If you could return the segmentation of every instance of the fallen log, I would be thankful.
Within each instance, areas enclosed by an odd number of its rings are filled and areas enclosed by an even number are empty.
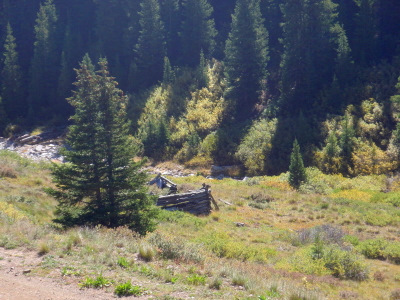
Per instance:
[[[220,199],[217,199],[227,205],[232,206],[233,204],[224,200]]]

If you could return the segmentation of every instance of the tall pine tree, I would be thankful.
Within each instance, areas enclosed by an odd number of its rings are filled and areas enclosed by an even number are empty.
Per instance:
[[[235,11],[232,20],[231,31],[225,47],[225,57],[226,75],[228,82],[228,97],[233,100],[236,106],[237,117],[241,120],[247,119],[252,114],[255,104],[259,101],[261,92],[265,87],[267,75],[268,49],[268,34],[263,24],[264,21],[260,11],[259,0],[237,0]]]
[[[282,6],[284,18],[283,31],[283,42],[284,50],[281,67],[282,79],[282,93],[283,105],[282,112],[291,115],[296,114],[300,110],[307,112],[316,106],[318,95],[327,82],[331,83],[333,78],[335,65],[337,44],[332,29],[337,23],[337,18],[336,5],[330,0],[287,0],[286,4]]]
[[[34,54],[31,65],[30,75],[29,98],[29,114],[31,120],[40,120],[52,118],[54,100],[56,96],[58,74],[57,61],[58,59],[56,43],[56,24],[57,20],[56,9],[53,0],[46,0],[46,2],[40,6],[36,21],[35,30],[36,40],[34,44]]]
[[[215,27],[214,19],[212,17],[213,9],[207,0],[186,0],[183,4],[183,20],[181,33],[182,39],[182,64],[194,67],[198,65],[201,51],[203,51],[205,57],[210,58],[214,50],[215,44],[215,38],[217,34]]]
[[[5,114],[12,120],[16,118],[25,116],[26,108],[23,102],[22,79],[21,71],[18,60],[18,54],[16,50],[17,46],[10,23],[7,26],[7,33],[4,48],[4,55],[3,66],[1,72],[1,94]]]
[[[140,21],[140,25],[141,29],[140,34],[136,48],[136,53],[137,57],[136,61],[137,69],[137,80],[142,88],[146,88],[162,79],[163,73],[164,58],[166,53],[165,48],[165,44],[164,27],[160,15],[160,9],[158,0],[145,0],[141,2]]]
[[[99,61],[100,70],[95,72],[87,55],[77,73],[76,91],[69,101],[75,109],[75,114],[72,118],[74,124],[70,126],[67,141],[70,149],[63,152],[68,163],[54,166],[53,174],[57,189],[48,190],[59,202],[56,221],[66,226],[81,225],[95,225],[99,224],[109,227],[127,226],[143,235],[154,228],[153,218],[155,214],[151,198],[144,188],[146,180],[145,174],[139,171],[141,164],[133,161],[134,152],[132,143],[129,137],[129,123],[126,115],[127,97],[117,88],[117,84],[109,74],[106,60]]]
[[[165,0],[161,2],[161,17],[164,24],[165,30],[165,35],[167,54],[168,57],[175,66],[176,64],[180,53],[181,47],[179,35],[181,18],[180,14],[181,12],[180,7],[179,0]]]
[[[356,28],[354,34],[354,57],[357,62],[362,65],[370,65],[377,60],[378,56],[377,49],[378,24],[377,9],[377,0],[358,0],[357,3],[359,7],[359,10],[356,16],[355,22]]]

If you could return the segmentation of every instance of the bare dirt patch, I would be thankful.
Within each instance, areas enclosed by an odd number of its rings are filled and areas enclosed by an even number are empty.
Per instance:
[[[68,282],[68,280],[62,277],[41,277],[34,274],[33,270],[40,265],[41,259],[35,252],[27,252],[19,250],[6,250],[0,247],[0,299],[3,300],[83,300],[95,299],[100,300],[117,299],[114,295],[107,293],[103,290],[87,289],[80,289],[76,282]],[[123,299],[149,299],[148,295],[141,297],[127,297]]]

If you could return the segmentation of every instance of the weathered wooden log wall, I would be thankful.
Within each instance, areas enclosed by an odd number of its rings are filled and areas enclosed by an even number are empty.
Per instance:
[[[157,205],[160,206],[164,209],[173,211],[178,210],[188,212],[195,215],[209,215],[211,212],[211,202],[215,203],[208,186],[203,185],[201,189],[187,193],[177,194],[164,196],[160,196],[158,199]],[[217,210],[219,208],[216,206]]]

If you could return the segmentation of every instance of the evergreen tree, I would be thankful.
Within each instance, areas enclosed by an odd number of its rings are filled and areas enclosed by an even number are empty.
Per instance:
[[[70,96],[70,92],[72,88],[74,79],[74,71],[73,67],[77,64],[77,56],[82,57],[81,53],[82,49],[77,49],[76,47],[82,46],[82,43],[80,42],[76,33],[72,33],[69,24],[67,24],[65,31],[63,44],[60,61],[59,65],[60,67],[59,75],[57,85],[57,94],[56,103],[54,103],[54,106],[56,113],[65,119],[70,115],[71,111],[71,107],[66,100],[67,97]]]
[[[32,61],[30,75],[31,79],[29,89],[29,112],[31,120],[41,120],[50,118],[54,107],[53,102],[56,97],[57,83],[57,74],[58,70],[57,66],[56,39],[56,24],[57,20],[56,9],[53,0],[46,0],[46,2],[40,6],[36,21],[35,30],[36,40],[34,46],[34,55]]]
[[[127,23],[124,29],[123,36],[123,43],[122,47],[124,51],[122,55],[120,55],[120,61],[126,68],[124,78],[122,78],[120,84],[122,88],[126,90],[131,92],[138,88],[138,84],[136,79],[137,71],[137,59],[135,53],[137,44],[140,34],[141,27],[140,24],[140,17],[139,13],[141,9],[141,5],[140,1],[129,1],[129,0],[125,2],[125,7],[126,13],[128,17]]]
[[[208,69],[208,65],[204,55],[203,51],[201,51],[200,56],[200,62],[197,68],[197,72],[198,88],[200,89],[207,86],[208,84],[208,75],[207,73]]]
[[[382,58],[390,60],[394,55],[399,53],[400,37],[400,1],[396,0],[379,0],[378,12],[379,20],[378,26],[379,30],[379,39],[380,45],[379,49]]]
[[[394,129],[392,134],[393,136],[393,142],[398,151],[398,159],[400,159],[400,122],[397,122],[395,129]],[[398,83],[396,84],[396,88],[398,92],[399,93],[391,97],[391,100],[394,104],[399,105],[400,103],[400,76],[398,79]],[[399,118],[399,115],[396,117]]]
[[[210,58],[213,52],[215,45],[215,38],[217,34],[215,27],[214,19],[212,17],[213,9],[207,0],[185,0],[183,4],[183,20],[181,33],[182,37],[182,64],[194,67],[198,65],[201,51],[203,51],[206,57]]]
[[[284,19],[283,30],[283,42],[284,50],[281,67],[282,77],[282,95],[283,103],[282,112],[287,113],[290,115],[296,113],[300,109],[306,112],[315,106],[317,97],[327,82],[332,82],[335,64],[337,44],[332,29],[337,23],[336,5],[330,0],[287,0],[285,5],[282,6]]]
[[[2,100],[0,96],[0,133],[3,133],[4,128],[5,129],[8,122],[8,119],[6,115],[4,110]]]
[[[305,182],[307,178],[303,162],[302,156],[300,152],[300,147],[297,141],[297,139],[294,140],[292,152],[290,157],[289,176],[289,184],[293,187],[297,189],[299,188],[301,184]]]
[[[333,29],[335,33],[337,42],[336,51],[337,53],[335,70],[335,74],[337,77],[339,82],[342,87],[347,86],[350,82],[352,78],[354,66],[352,60],[351,55],[351,51],[346,34],[342,26],[341,27],[338,23]]]
[[[60,75],[58,80],[57,97],[57,103],[53,104],[57,107],[55,108],[57,113],[66,116],[69,114],[65,113],[69,111],[69,109],[68,104],[66,100],[70,91],[72,84],[70,69],[69,65],[66,58],[65,52],[62,52],[61,59],[61,68]]]
[[[362,65],[369,65],[377,59],[377,38],[376,40],[377,32],[377,17],[376,4],[377,0],[358,0],[357,3],[359,7],[359,10],[356,16],[355,22],[356,24],[354,36],[354,57],[357,62]]]
[[[353,166],[353,161],[352,156],[354,148],[354,139],[355,133],[352,122],[351,123],[351,118],[346,111],[345,118],[342,123],[342,132],[340,136],[340,145],[341,151],[340,155],[342,159],[342,172],[346,174],[350,174]]]
[[[15,119],[16,117],[25,116],[26,108],[23,102],[22,83],[22,76],[20,67],[18,61],[18,54],[16,50],[17,46],[10,23],[7,26],[7,33],[4,48],[4,54],[3,67],[1,71],[1,95],[5,114],[11,119]]]
[[[165,49],[164,30],[160,15],[160,8],[157,0],[145,0],[141,3],[140,20],[140,25],[141,29],[138,43],[136,46],[137,61],[136,63],[138,70],[137,69],[138,74],[137,79],[140,83],[140,86],[144,88],[148,87],[153,84],[162,79],[163,73],[164,58],[166,53]]]
[[[180,12],[180,7],[179,0],[165,0],[161,2],[161,16],[165,29],[165,36],[167,52],[167,55],[174,65],[176,64],[180,53],[180,38],[179,36],[181,19]]]
[[[129,8],[126,0],[102,0],[100,1],[96,0],[96,24],[95,29],[98,47],[95,49],[98,57],[107,57],[109,63],[110,69],[117,78],[119,80],[123,79],[128,72],[129,65],[119,63],[121,59],[124,60],[128,58],[132,51],[132,48],[126,48],[128,45],[124,41],[125,36],[123,34],[128,26],[129,22],[129,15],[131,12],[126,8]]]
[[[356,15],[358,11],[357,1],[353,0],[334,0],[334,2],[338,4],[338,18],[339,22],[343,27],[346,33],[346,34],[350,41],[350,44],[353,40],[355,27],[355,21]]]
[[[96,5],[96,26],[95,28],[98,41],[99,48],[98,50],[100,55],[107,57],[114,57],[116,52],[120,50],[121,45],[123,44],[122,40],[123,36],[122,34],[116,34],[117,32],[122,33],[128,21],[128,17],[124,9],[125,1],[121,0],[102,0],[100,1],[95,1]]]
[[[265,26],[269,34],[269,39],[268,43],[270,56],[271,57],[269,66],[269,70],[278,73],[278,69],[279,69],[282,51],[282,44],[280,40],[282,36],[282,26],[281,26],[283,19],[282,12],[280,7],[284,4],[284,0],[260,0],[260,6],[262,15],[265,20]]]
[[[248,118],[251,114],[255,105],[259,100],[261,91],[265,88],[265,83],[267,75],[268,49],[268,34],[264,26],[259,5],[259,0],[237,0],[235,12],[232,18],[231,32],[226,43],[225,56],[226,75],[228,82],[228,97],[234,100],[236,107],[237,117],[242,120]]]
[[[323,159],[322,170],[327,173],[334,174],[339,172],[340,162],[340,149],[338,141],[335,132],[331,132],[328,137],[326,141],[326,145],[322,151],[323,155]]]
[[[165,84],[169,84],[173,82],[175,75],[171,65],[168,57],[165,57],[164,60],[163,77],[163,83]]]
[[[68,163],[54,166],[53,174],[57,189],[48,190],[59,202],[56,221],[66,226],[81,225],[95,225],[99,224],[113,228],[125,225],[143,235],[152,230],[154,224],[152,219],[155,215],[155,211],[151,204],[152,200],[144,188],[146,180],[145,174],[139,171],[141,164],[133,162],[133,146],[129,135],[129,123],[126,117],[127,98],[116,86],[117,84],[109,74],[106,60],[99,61],[100,70],[96,73],[87,55],[77,71],[76,91],[69,100],[71,104],[75,109],[75,114],[72,118],[74,125],[70,126],[67,140],[70,150],[64,149],[63,153]]]

